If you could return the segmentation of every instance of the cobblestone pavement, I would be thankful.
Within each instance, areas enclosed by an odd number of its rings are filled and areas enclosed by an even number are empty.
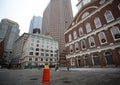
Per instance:
[[[18,70],[14,70],[0,69],[0,85],[120,85],[120,68],[78,68],[80,69],[76,68],[71,68],[70,71],[67,71],[66,68],[60,68],[59,71],[54,72],[56,71],[54,69],[50,69],[50,83],[48,84],[44,84],[41,82],[42,80],[43,69],[37,70],[39,69],[32,69]]]

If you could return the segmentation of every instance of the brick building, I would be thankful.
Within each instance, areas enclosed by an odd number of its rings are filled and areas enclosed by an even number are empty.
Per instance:
[[[92,0],[84,5],[83,1],[87,1],[85,0],[79,0],[79,2],[77,5],[79,8],[79,10],[74,19],[72,23],[69,27],[65,33],[65,38],[67,55],[66,56],[68,63],[68,65],[75,67],[107,67],[120,66],[120,0]]]

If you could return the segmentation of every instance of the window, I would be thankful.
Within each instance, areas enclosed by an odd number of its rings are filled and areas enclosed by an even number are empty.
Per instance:
[[[38,61],[38,58],[35,58],[35,61]]]
[[[107,21],[107,23],[108,23],[114,20],[114,18],[111,12],[112,11],[107,10],[109,11],[106,11],[104,15]]]
[[[91,28],[90,23],[87,23],[86,26],[86,30],[88,34],[91,30]]]
[[[45,60],[48,61],[48,59]]]
[[[29,52],[29,55],[33,55],[33,52]]]
[[[39,55],[39,53],[37,52],[34,54]]]
[[[70,33],[69,36],[69,42],[72,41],[72,37]]]
[[[89,42],[90,46],[95,46],[95,42],[93,37],[89,37]]]
[[[41,58],[41,61],[43,61],[43,58]]]
[[[116,26],[112,28],[111,27],[111,32],[113,36],[114,39],[120,39],[120,31],[118,27]]]
[[[104,4],[105,2],[105,0],[100,0],[99,4]]]
[[[31,46],[34,46],[34,43],[31,43]]]
[[[105,52],[105,57],[108,65],[113,64],[114,64],[113,57],[112,59],[112,54],[109,52]]]
[[[39,48],[36,48],[36,51],[39,51]]]
[[[89,14],[89,12],[85,12],[82,16],[82,19],[88,16]]]
[[[94,65],[100,65],[100,59],[98,55],[99,54],[95,54],[93,55],[93,59],[94,63],[93,61]]]
[[[84,58],[85,58],[85,65],[88,66],[89,64],[89,58],[87,54]]]
[[[98,34],[100,42],[102,43],[106,43],[107,42],[106,37],[104,33],[105,32],[101,32]]]
[[[78,38],[77,37],[77,34],[75,30],[73,33],[74,39]]]
[[[48,52],[47,54],[46,52],[46,56],[49,56]]]
[[[39,40],[37,40],[37,43],[39,43]]]
[[[118,9],[120,10],[120,2],[118,5]]]
[[[34,42],[34,39],[31,39],[32,42]]]
[[[94,20],[94,21],[96,28],[98,28],[102,26],[99,18],[97,16]]]
[[[86,48],[86,44],[85,40],[81,40],[81,44],[83,50],[84,49]]]
[[[52,57],[53,57],[53,54],[49,55]]]
[[[82,28],[80,26],[79,31],[79,35],[82,36],[84,34]]]
[[[75,42],[75,50],[78,51],[78,47],[79,47],[77,42],[76,44]]]
[[[41,56],[44,56],[44,53],[41,53]]]
[[[39,44],[35,45],[38,47],[39,47]]]
[[[41,49],[42,52],[44,52],[44,49]]]
[[[73,51],[73,47],[74,46],[70,45],[70,53],[74,52]]]
[[[32,47],[30,47],[30,51],[34,51],[34,48]]]
[[[29,61],[32,61],[32,58],[29,58]]]

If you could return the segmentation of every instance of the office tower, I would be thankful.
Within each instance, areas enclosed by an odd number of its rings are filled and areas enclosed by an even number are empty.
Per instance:
[[[59,47],[60,57],[62,52],[63,53],[65,50],[65,40],[64,33],[72,21],[73,17],[72,9],[71,4],[71,0],[51,0],[44,12],[43,14],[43,18],[42,31],[43,34],[52,36],[53,38],[57,40],[59,44]]]
[[[36,28],[41,30],[42,26],[42,17],[40,16],[33,16],[33,17],[30,23],[29,33],[32,34],[33,33],[33,29],[37,29]]]
[[[1,37],[4,41],[4,58],[9,62],[10,62],[13,49],[13,46],[15,41],[19,36],[19,30],[20,32],[19,27],[19,25],[15,22],[11,20],[7,19],[2,19],[0,23],[0,39]]]

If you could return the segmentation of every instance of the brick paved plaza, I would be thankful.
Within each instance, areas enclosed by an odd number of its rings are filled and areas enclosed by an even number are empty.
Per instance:
[[[50,70],[50,76],[51,74],[50,83],[48,84],[42,84],[42,79],[43,69],[37,70],[39,69],[33,69],[17,70],[12,70],[4,69],[0,69],[0,85],[120,85],[120,68],[83,68],[79,69],[75,68],[74,69],[70,69],[70,71],[67,71],[66,68],[60,68],[59,71],[54,72],[56,71],[53,69]]]

